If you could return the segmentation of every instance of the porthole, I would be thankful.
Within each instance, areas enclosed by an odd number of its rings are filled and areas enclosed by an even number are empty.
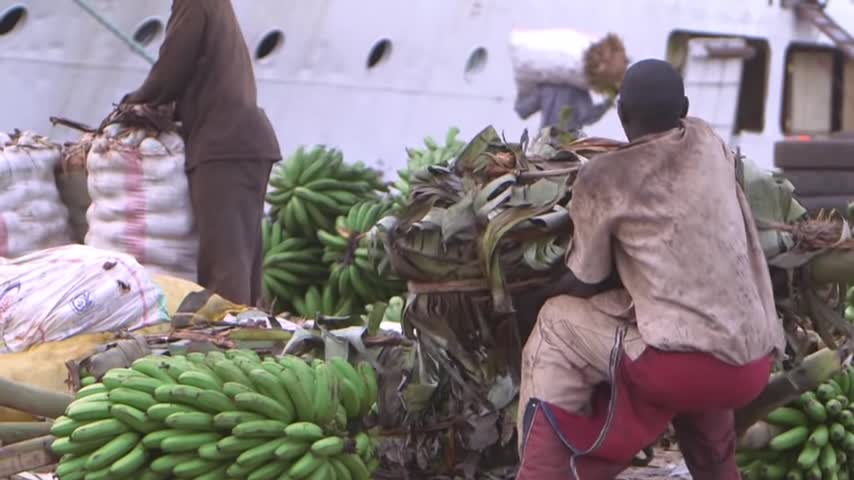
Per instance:
[[[382,39],[373,46],[369,54],[367,61],[367,68],[370,69],[374,68],[386,60],[387,60],[391,53],[392,49],[392,45],[390,39]]]
[[[256,60],[262,60],[267,58],[281,48],[284,43],[285,38],[283,32],[279,30],[273,30],[264,35],[257,47],[255,53]]]
[[[478,73],[482,72],[486,66],[488,58],[488,51],[483,47],[478,47],[472,52],[467,60],[464,73],[467,79]]]
[[[0,35],[5,35],[11,33],[25,21],[27,14],[27,10],[24,6],[16,5],[4,11],[0,17]]]
[[[138,44],[145,46],[149,45],[160,35],[163,30],[163,25],[162,21],[156,18],[150,18],[141,23],[134,33],[133,38]]]

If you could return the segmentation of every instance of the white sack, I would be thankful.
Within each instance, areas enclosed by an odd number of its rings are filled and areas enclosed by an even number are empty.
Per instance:
[[[61,159],[61,148],[42,137],[31,132],[23,132],[13,138],[3,134],[0,138],[0,257],[13,258],[41,249],[72,243],[68,211],[60,199],[54,172]]]
[[[515,30],[510,33],[510,54],[518,90],[522,92],[532,89],[539,83],[565,84],[588,89],[588,85],[584,70],[584,54],[595,40],[589,36],[571,29],[545,29],[541,30]]]
[[[123,330],[131,331],[169,320],[164,296],[140,264],[130,256],[79,245],[69,245],[38,252],[12,260],[0,259],[0,353],[19,352],[41,343],[59,341],[79,334]]]
[[[92,202],[86,216],[89,226],[85,244],[130,254],[147,267],[195,282],[198,243],[185,166],[184,146],[180,136],[174,133],[159,133],[141,128],[129,128],[113,123],[94,139],[87,158],[88,188]]]

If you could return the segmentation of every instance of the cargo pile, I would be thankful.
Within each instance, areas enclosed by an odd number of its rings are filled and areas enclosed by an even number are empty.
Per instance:
[[[342,359],[307,361],[299,357],[261,358],[251,350],[230,350],[225,352],[191,353],[184,356],[148,356],[135,361],[130,368],[111,369],[97,383],[87,379],[63,417],[56,419],[51,433],[57,437],[51,448],[61,459],[55,471],[60,480],[93,480],[126,477],[146,479],[189,478],[208,480],[233,478],[257,480],[290,479],[368,479],[377,467],[374,437],[366,430],[365,421],[374,411],[377,398],[377,377],[367,362],[354,366]]]

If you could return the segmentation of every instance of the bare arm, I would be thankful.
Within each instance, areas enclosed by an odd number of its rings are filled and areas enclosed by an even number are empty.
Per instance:
[[[205,10],[198,0],[175,0],[164,40],[159,53],[159,58],[152,68],[147,78],[139,89],[125,96],[122,103],[143,103],[157,105],[167,104],[176,100],[184,91],[191,80],[199,59],[203,52],[202,44],[205,26]]]

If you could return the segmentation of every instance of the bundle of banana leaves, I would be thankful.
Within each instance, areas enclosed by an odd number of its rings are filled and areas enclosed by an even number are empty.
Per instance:
[[[372,238],[381,244],[394,273],[408,284],[409,293],[401,323],[405,335],[415,341],[415,349],[395,353],[406,357],[400,361],[411,366],[397,388],[397,394],[383,399],[380,417],[387,427],[408,432],[398,437],[391,436],[385,443],[385,466],[398,473],[416,472],[427,477],[445,475],[472,478],[510,478],[516,462],[515,423],[521,352],[524,336],[517,325],[511,295],[544,281],[563,259],[572,228],[566,207],[575,175],[584,161],[597,153],[611,150],[620,144],[603,139],[575,139],[555,129],[548,129],[530,146],[526,136],[518,143],[507,142],[490,126],[478,134],[447,166],[433,165],[411,174],[408,201],[396,215],[382,219],[372,233]]]

